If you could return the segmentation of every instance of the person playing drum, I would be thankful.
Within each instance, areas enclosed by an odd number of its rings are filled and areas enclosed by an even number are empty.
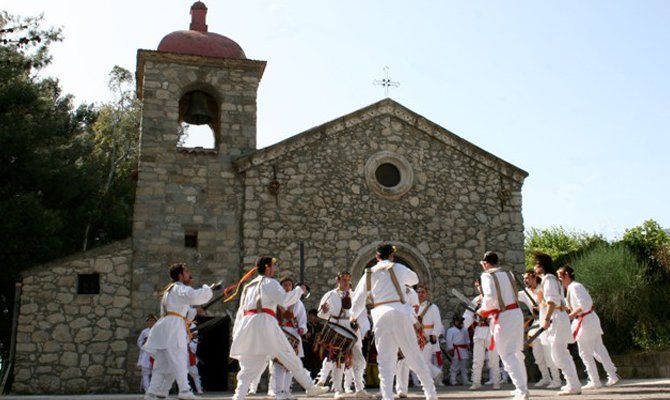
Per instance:
[[[303,284],[287,293],[273,277],[276,266],[276,259],[269,257],[260,257],[256,263],[258,276],[245,286],[242,293],[233,329],[233,338],[230,350],[230,357],[239,360],[240,370],[237,375],[237,385],[233,400],[245,400],[251,382],[265,367],[268,357],[272,359],[277,358],[285,368],[292,372],[297,382],[304,388],[309,397],[316,396],[326,393],[327,389],[314,385],[309,375],[303,367],[301,362],[277,322],[275,311],[278,305],[285,307],[295,304],[306,290]]]
[[[362,339],[359,328],[356,324],[352,325],[350,322],[351,316],[351,299],[350,295],[351,281],[351,274],[346,271],[341,271],[336,277],[337,287],[325,294],[321,300],[319,307],[319,317],[326,320],[328,324],[336,324],[354,331],[357,333],[357,338],[354,344],[350,355],[346,354],[328,354],[328,360],[324,365],[324,369],[332,368],[333,386],[335,393],[335,398],[339,398],[344,397],[344,392],[342,384],[344,370],[350,363],[353,370],[354,385],[356,392],[355,397],[366,397],[369,395],[364,391],[363,375],[365,368],[366,362],[362,352]],[[327,373],[322,370],[321,377],[323,378]],[[349,356],[351,360],[349,364],[348,360]],[[327,363],[334,363],[329,365]]]
[[[307,330],[307,320],[305,308],[302,301],[298,300],[296,303],[287,307],[277,306],[277,319],[280,327],[295,350],[298,357],[303,358],[304,354],[301,338]],[[291,397],[291,382],[294,375],[279,362],[273,362],[274,375],[275,383],[275,395],[278,400],[287,399]],[[288,294],[294,289],[294,283],[291,277],[285,277],[279,282]]]
[[[418,276],[404,265],[393,262],[395,247],[389,244],[380,244],[377,248],[376,258],[378,263],[367,270],[363,278],[359,281],[353,296],[352,315],[359,315],[365,307],[371,308],[373,323],[373,331],[378,352],[378,360],[382,400],[393,400],[393,379],[399,348],[404,355],[406,362],[410,369],[414,370],[421,382],[426,399],[431,400],[438,399],[431,373],[422,356],[417,340],[413,324],[414,320],[412,309],[407,303],[404,287],[419,284]]]

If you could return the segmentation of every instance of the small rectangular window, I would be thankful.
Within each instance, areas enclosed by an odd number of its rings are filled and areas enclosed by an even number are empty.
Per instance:
[[[187,231],[185,234],[185,247],[188,248],[197,248],[198,246],[198,235],[197,231]]]
[[[91,274],[78,274],[78,278],[77,291],[78,294],[100,294],[100,275],[97,273],[93,273]]]

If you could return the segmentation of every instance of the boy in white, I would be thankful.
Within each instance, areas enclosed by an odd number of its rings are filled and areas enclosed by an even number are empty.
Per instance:
[[[189,339],[189,329],[190,323],[187,318],[187,312],[191,306],[203,304],[210,300],[213,294],[211,288],[206,284],[200,289],[194,289],[190,286],[192,282],[192,275],[185,263],[178,263],[171,266],[169,272],[172,282],[165,290],[161,302],[161,317],[150,331],[144,350],[153,356],[155,361],[150,385],[144,399],[154,399],[167,395],[175,379],[179,388],[178,399],[195,399],[188,382],[188,356],[187,347]]]
[[[515,281],[510,272],[502,270],[498,265],[499,260],[497,254],[493,252],[487,252],[480,263],[485,272],[481,275],[482,299],[482,304],[478,312],[480,316],[489,318],[489,326],[491,330],[492,342],[491,347],[497,350],[504,365],[515,387],[515,399],[528,399],[527,376],[524,362],[523,347],[523,338],[524,334],[523,321],[523,315],[517,303],[517,291]]]
[[[441,381],[441,375],[442,371],[433,360],[436,352],[440,351],[438,340],[439,337],[444,335],[444,329],[438,307],[429,300],[429,291],[427,286],[423,284],[418,284],[416,290],[420,304],[416,310],[416,317],[418,322],[421,326],[426,342],[422,350],[424,359],[431,370],[433,377],[436,381]]]
[[[302,301],[298,300],[295,304],[287,307],[277,306],[277,316],[280,328],[298,339],[298,357],[303,358],[304,354],[301,337],[307,331],[307,318],[305,309]],[[292,373],[279,363],[272,361],[274,373],[275,385],[275,394],[278,400],[289,398],[291,393],[291,382],[293,378]],[[294,288],[294,281],[290,278],[283,278],[280,283],[287,293],[291,292]]]
[[[191,337],[188,346],[188,375],[192,378],[195,387],[196,393],[201,394],[203,393],[203,390],[197,364],[198,364],[198,360],[196,355],[197,351],[198,343],[198,337],[197,333],[191,334]],[[198,312],[193,308],[187,313],[187,317],[190,321],[193,321]],[[192,331],[196,328],[196,323],[191,322],[190,327]]]
[[[541,340],[543,345],[549,345],[551,357],[556,366],[560,368],[567,383],[558,393],[558,395],[581,394],[581,385],[578,378],[575,365],[568,349],[568,344],[574,342],[570,328],[570,323],[566,308],[562,287],[556,276],[551,256],[543,253],[536,253],[534,272],[542,279],[541,286],[542,298],[539,317],[540,325],[545,331],[542,335]]]
[[[459,316],[452,317],[452,326],[446,332],[446,340],[448,352],[451,356],[450,379],[451,386],[457,385],[457,377],[460,371],[461,379],[464,386],[469,384],[467,369],[469,357],[469,349],[470,341],[467,329],[463,325],[463,319]]]
[[[475,318],[475,314],[471,310],[466,310],[463,315],[464,324],[464,328],[468,329],[471,325],[475,325],[473,336],[472,384],[469,390],[477,390],[481,388],[481,377],[487,351],[491,343],[489,326],[487,320],[479,318]],[[488,358],[489,374],[493,389],[501,389],[500,376],[500,370],[499,355],[495,348],[488,352]],[[482,299],[480,282],[476,279],[475,286],[480,294],[470,302],[479,307]]]
[[[580,356],[586,368],[589,380],[581,389],[594,389],[602,386],[597,367],[596,360],[600,362],[608,375],[607,386],[615,385],[619,380],[616,369],[602,340],[603,333],[598,315],[593,308],[593,301],[586,288],[580,283],[575,281],[574,271],[570,266],[558,268],[558,276],[567,291],[567,303],[572,321],[572,330],[573,338],[577,341]]]
[[[265,368],[268,358],[272,359],[277,358],[285,368],[292,372],[297,382],[305,388],[308,396],[316,396],[325,393],[327,389],[315,386],[292,347],[278,325],[275,311],[278,305],[285,307],[295,304],[306,291],[304,284],[287,293],[273,277],[275,271],[276,259],[269,257],[260,257],[256,263],[258,276],[245,286],[242,293],[233,331],[233,338],[229,356],[238,360],[240,366],[240,370],[237,375],[237,385],[233,400],[245,400],[251,382]]]
[[[152,366],[151,357],[143,348],[143,347],[147,340],[151,329],[157,320],[156,316],[153,314],[149,314],[146,319],[147,324],[147,328],[143,329],[137,340],[137,344],[140,350],[137,363],[137,366],[141,368],[142,376],[141,386],[142,392],[147,393],[150,383],[152,371]]]
[[[337,287],[324,295],[321,300],[318,309],[318,316],[325,320],[342,326],[349,329],[354,330],[351,323],[352,315],[351,313],[352,303],[350,291],[351,287],[351,277],[350,273],[346,271],[341,271],[336,277]],[[362,336],[358,328],[356,333],[358,337],[352,350],[352,364],[354,385],[357,397],[367,397],[363,381],[363,376],[366,364],[365,358],[362,352]],[[344,397],[343,378],[345,367],[343,363],[338,367],[334,361],[330,360],[331,365],[326,367],[332,369],[332,377],[333,389],[335,392],[335,398],[339,398]]]
[[[378,350],[378,360],[380,383],[380,389],[382,400],[393,400],[393,379],[399,348],[404,355],[409,368],[415,371],[423,387],[425,397],[430,400],[437,400],[436,391],[431,374],[421,355],[414,331],[412,310],[406,303],[404,288],[418,284],[418,278],[416,274],[404,265],[392,262],[396,247],[386,244],[382,244],[377,247],[376,259],[378,263],[366,271],[365,276],[359,281],[353,296],[352,315],[361,315],[367,303],[371,309],[376,346]]]
[[[541,374],[541,380],[536,383],[535,387],[559,388],[561,384],[560,374],[551,357],[550,347],[542,344],[541,335],[532,341],[529,345],[531,347],[536,364]],[[524,275],[524,285],[528,289],[519,291],[519,301],[526,305],[531,312],[539,312],[540,297],[541,297],[539,284],[541,283],[541,279],[536,276],[534,271],[527,271]],[[528,334],[529,337],[533,336],[539,329],[539,321],[535,318],[531,324]],[[532,299],[528,295],[532,296]]]

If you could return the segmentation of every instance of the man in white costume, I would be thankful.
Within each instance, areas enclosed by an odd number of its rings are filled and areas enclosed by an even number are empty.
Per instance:
[[[190,323],[187,317],[187,313],[191,306],[203,304],[210,300],[213,294],[212,289],[206,284],[200,289],[194,289],[190,286],[192,282],[192,275],[185,263],[178,263],[171,266],[169,272],[172,283],[166,287],[161,302],[161,317],[150,331],[144,350],[153,356],[155,361],[150,385],[144,399],[154,399],[167,396],[172,384],[176,380],[179,390],[178,399],[196,399],[188,383],[188,353],[187,349],[190,332],[189,328]]]
[[[481,274],[482,304],[478,311],[479,315],[489,319],[489,326],[491,330],[491,348],[496,349],[515,387],[515,399],[528,399],[527,376],[524,362],[523,347],[524,330],[523,325],[523,315],[518,305],[516,282],[510,272],[504,270],[499,267],[499,259],[496,253],[488,251],[480,263],[485,272]]]
[[[308,396],[319,396],[328,390],[314,385],[307,371],[303,368],[302,363],[278,325],[275,311],[278,305],[285,307],[295,304],[306,291],[305,285],[301,285],[290,292],[286,292],[279,283],[273,278],[276,266],[276,260],[270,257],[260,257],[255,264],[259,275],[244,287],[233,330],[233,338],[229,357],[239,360],[240,370],[237,375],[237,385],[233,400],[245,400],[251,382],[265,368],[268,358],[273,359],[277,358],[287,370],[291,372],[298,383],[305,389]]]
[[[481,388],[482,371],[484,366],[487,350],[491,345],[490,331],[487,319],[476,318],[474,312],[467,310],[463,313],[464,325],[466,329],[474,324],[473,341],[473,350],[472,373],[470,390],[477,390]],[[499,356],[497,350],[495,349],[488,351],[489,361],[488,359],[489,375],[493,388],[497,390],[501,388],[500,377],[500,369]],[[471,301],[471,304],[475,304],[480,307],[482,299],[480,280],[475,280],[475,287],[480,294]]]
[[[149,333],[151,329],[157,320],[156,316],[153,314],[149,314],[146,319],[147,326],[140,334],[137,340],[137,344],[140,349],[137,364],[137,366],[141,368],[142,376],[141,386],[142,392],[146,393],[149,388],[153,367],[151,357],[143,348],[144,345],[148,339]]]
[[[541,337],[542,344],[550,346],[550,352],[552,360],[556,366],[560,368],[567,383],[558,393],[558,395],[581,394],[581,384],[578,378],[575,365],[568,349],[568,344],[574,343],[570,326],[570,322],[561,284],[556,277],[551,256],[543,253],[536,253],[534,272],[542,279],[541,286],[542,298],[539,317],[540,325],[545,331]]]
[[[430,371],[422,357],[413,327],[413,317],[411,308],[406,302],[404,287],[418,284],[418,278],[416,274],[404,265],[393,262],[395,248],[387,244],[380,244],[377,248],[376,258],[378,263],[367,270],[365,276],[359,281],[353,296],[352,315],[357,316],[361,314],[367,304],[371,309],[376,346],[378,350],[378,359],[380,382],[380,390],[383,400],[393,400],[393,378],[397,360],[398,350],[401,350],[410,369],[415,371],[423,387],[425,397],[430,400],[437,399],[435,387]]]
[[[277,317],[280,328],[288,333],[298,340],[298,357],[303,359],[304,355],[301,336],[307,331],[307,317],[305,308],[301,300],[297,300],[295,304],[285,307],[277,306]],[[288,399],[291,395],[291,383],[294,375],[282,365],[280,363],[272,361],[275,382],[274,387],[276,398],[279,400]],[[287,277],[279,282],[286,292],[289,293],[294,290],[294,283],[292,279]]]
[[[365,370],[366,362],[362,352],[362,335],[359,328],[353,329],[351,322],[352,317],[351,312],[352,303],[350,291],[351,287],[351,277],[350,273],[346,271],[341,271],[336,277],[337,288],[327,292],[321,299],[318,309],[319,311],[318,316],[328,322],[334,323],[355,331],[358,336],[352,350],[352,363],[353,377],[356,397],[366,397],[369,395],[364,391],[363,375]],[[332,373],[333,390],[335,391],[335,398],[340,398],[344,396],[343,382],[343,378],[345,367],[344,362],[338,367],[333,360],[329,360]],[[362,320],[361,323],[366,322]]]
[[[410,370],[406,363],[404,356],[398,361],[396,367],[396,374],[395,391],[399,398],[407,398],[410,376]],[[417,292],[410,287],[406,287],[405,291],[406,295],[406,301],[409,306],[411,306],[412,312],[415,318],[414,323],[419,323],[416,320],[416,313],[419,307],[419,298]],[[418,384],[418,378],[413,374],[413,383]],[[415,329],[416,334],[416,326]]]
[[[535,387],[557,388],[561,387],[561,381],[560,374],[551,357],[551,351],[550,346],[542,344],[541,336],[547,333],[543,333],[529,344],[532,350],[535,361],[541,374],[541,380],[535,383]],[[532,313],[539,312],[541,293],[540,287],[541,279],[537,277],[534,271],[527,271],[524,275],[524,283],[526,290],[519,291],[519,301],[527,306]],[[532,337],[540,329],[539,320],[533,318],[528,333],[528,338]]]
[[[602,386],[597,367],[596,360],[601,363],[608,376],[606,386],[612,386],[619,382],[619,378],[616,372],[616,368],[612,361],[608,352],[602,341],[603,332],[598,315],[594,311],[592,299],[584,285],[576,281],[574,271],[571,267],[565,266],[558,269],[558,276],[567,291],[566,300],[572,322],[571,326],[573,337],[577,342],[580,356],[586,368],[589,380],[581,389],[594,389]]]
[[[457,385],[457,377],[460,372],[462,384],[466,385],[470,384],[467,371],[468,367],[470,340],[468,330],[464,326],[464,320],[459,316],[452,317],[452,326],[446,332],[446,345],[448,353],[451,357],[450,376],[450,384],[453,386]]]

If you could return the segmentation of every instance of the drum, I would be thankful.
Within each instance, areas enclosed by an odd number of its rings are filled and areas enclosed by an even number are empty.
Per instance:
[[[282,331],[285,335],[289,343],[292,347],[296,353],[298,356],[301,343],[301,339],[290,332],[284,329],[282,329]]]
[[[282,331],[286,337],[289,343],[297,355],[299,355],[299,351],[301,343],[301,339],[290,332],[282,328]],[[276,357],[273,361],[278,363],[283,366],[283,365]]]
[[[317,347],[321,355],[325,352],[330,361],[335,361],[338,365],[347,359],[351,357],[351,351],[357,339],[356,333],[341,325],[331,322],[327,322],[324,326],[317,342]]]

